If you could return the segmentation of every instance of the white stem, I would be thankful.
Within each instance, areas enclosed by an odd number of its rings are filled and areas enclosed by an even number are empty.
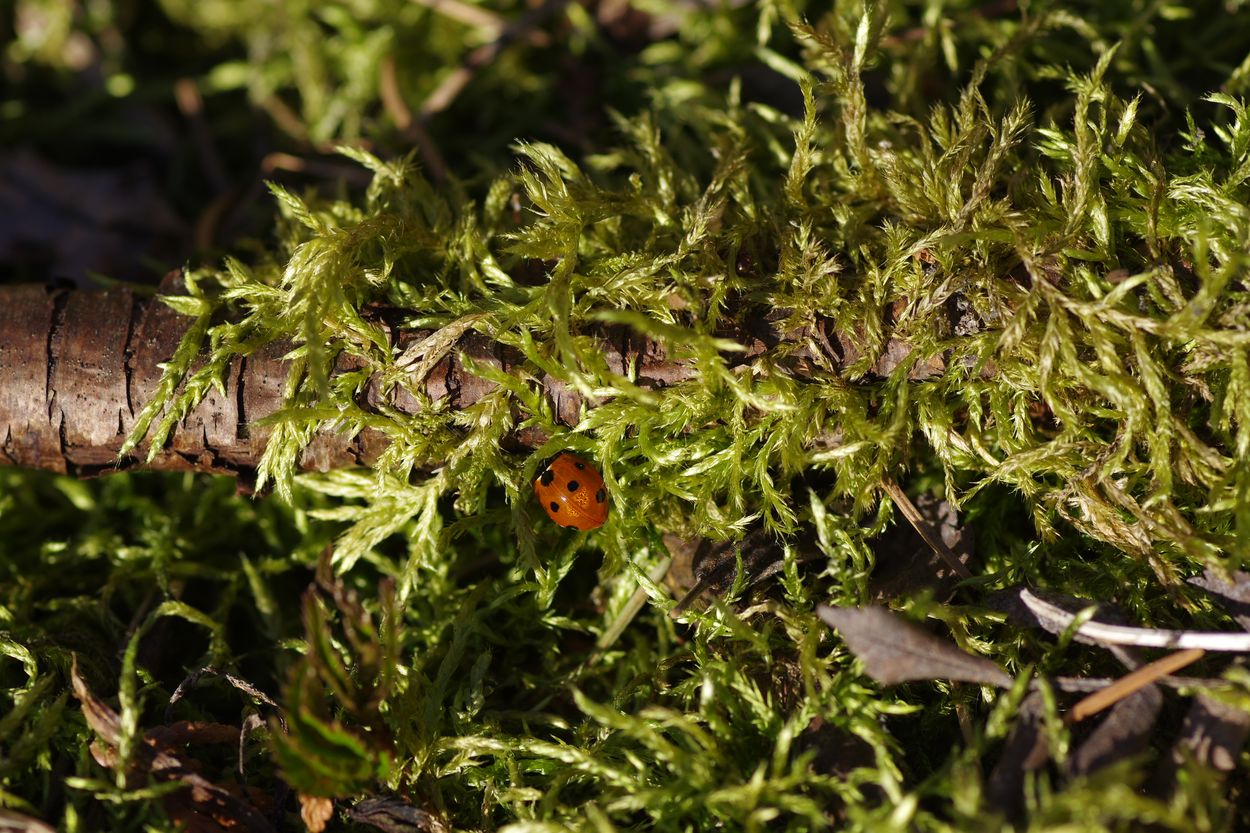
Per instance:
[[[1173,649],[1197,648],[1209,651],[1228,652],[1250,652],[1250,632],[1207,632],[1152,629],[1088,622],[1075,629],[1078,635],[1097,643]],[[1021,589],[1019,598],[1049,631],[1060,632],[1066,630],[1076,616],[1060,607],[1038,597],[1026,589]]]

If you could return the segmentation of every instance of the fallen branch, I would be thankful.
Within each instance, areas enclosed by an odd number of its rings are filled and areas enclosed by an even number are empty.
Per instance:
[[[163,365],[173,354],[192,320],[165,305],[121,287],[100,291],[64,291],[32,285],[0,287],[0,445],[0,463],[91,476],[135,467],[249,475],[257,466],[272,430],[261,421],[281,409],[289,371],[290,342],[271,343],[227,365],[221,391],[211,390],[149,461],[147,440],[125,456],[118,455],[142,408],[157,392]],[[369,316],[390,332],[394,354],[412,370],[409,387],[454,411],[469,408],[497,388],[494,383],[470,373],[462,356],[507,374],[523,372],[540,386],[556,422],[571,427],[579,423],[587,402],[562,380],[530,367],[520,352],[458,322],[442,330],[395,331],[383,323],[402,311],[374,309]],[[794,332],[781,333],[755,309],[717,334],[744,347],[726,360],[745,373],[760,356],[799,380],[813,380],[861,359],[860,339],[835,332],[824,318]],[[609,370],[650,391],[695,378],[701,370],[691,360],[669,358],[661,341],[644,337],[624,325],[600,324],[581,333],[594,338]],[[380,432],[368,429],[352,437],[323,430],[305,449],[298,464],[306,471],[369,464],[388,443]],[[867,375],[879,380],[909,362],[909,379],[933,378],[946,369],[942,356],[917,359],[907,341],[889,339]],[[388,392],[375,377],[360,398],[362,407],[416,414],[423,402],[403,386]],[[509,438],[516,448],[534,448],[548,439],[540,429],[527,428]],[[334,372],[358,371],[360,362],[343,355]],[[175,272],[162,289],[174,295],[181,282]]]

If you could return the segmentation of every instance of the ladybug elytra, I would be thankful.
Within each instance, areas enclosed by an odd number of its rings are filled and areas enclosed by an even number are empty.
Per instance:
[[[548,516],[561,526],[585,531],[602,526],[608,515],[607,493],[602,476],[588,461],[569,452],[561,452],[549,461],[540,471],[534,482],[534,491]]]

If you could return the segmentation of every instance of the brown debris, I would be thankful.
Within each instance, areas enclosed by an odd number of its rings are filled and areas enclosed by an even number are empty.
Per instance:
[[[309,833],[322,833],[328,822],[333,816],[334,810],[334,803],[330,798],[311,796],[300,793],[298,797],[300,808],[300,817]]]
[[[1250,735],[1250,713],[1200,693],[1187,714],[1167,767],[1173,775],[1184,760],[1189,759],[1216,771],[1224,773],[1231,772],[1236,766],[1237,760]]]
[[[872,598],[879,602],[912,595],[924,589],[932,589],[939,598],[949,598],[959,581],[971,574],[967,566],[973,554],[973,531],[960,525],[957,511],[947,502],[926,494],[918,496],[915,502],[907,501],[909,509],[903,513],[908,523],[897,523],[872,542],[875,564],[869,585]],[[896,493],[907,499],[897,487],[886,491],[898,503]]]
[[[274,828],[256,804],[264,799],[258,791],[219,785],[200,775],[195,761],[177,748],[192,742],[233,742],[239,735],[239,728],[212,724],[179,723],[148,732],[132,752],[125,771],[127,783],[140,784],[150,778],[158,782],[179,781],[185,788],[165,795],[162,799],[165,811],[180,828],[191,833],[220,833],[224,831],[248,831],[252,833],[272,833]],[[90,749],[97,762],[108,768],[115,769],[122,765],[118,750],[121,739],[121,723],[119,715],[91,692],[79,674],[76,655],[71,668],[71,684],[89,726],[97,735]]]
[[[705,539],[693,541],[666,534],[664,539],[673,558],[669,573],[671,586],[685,593],[670,612],[670,616],[680,616],[697,598],[724,597],[740,582],[747,591],[784,570],[784,545],[760,525],[739,541],[715,542]],[[790,543],[796,550],[795,556],[800,562],[815,559],[819,553],[811,536],[801,536]]]
[[[1163,702],[1161,690],[1157,685],[1148,685],[1115,705],[1107,716],[1087,739],[1070,756],[1067,767],[1069,777],[1085,776],[1112,764],[1142,753],[1147,747]]]
[[[347,812],[351,820],[357,823],[371,826],[387,833],[447,833],[450,829],[447,823],[438,815],[416,807],[397,797],[376,797],[360,801]]]
[[[950,680],[990,685],[1005,688],[1012,686],[1012,678],[990,660],[965,652],[952,643],[934,636],[883,607],[840,608],[821,605],[817,609],[818,615],[825,623],[839,632],[852,652],[863,662],[866,674],[883,685],[892,685],[911,680]]]
[[[989,806],[1002,811],[1003,815],[1010,820],[1018,820],[1023,809],[1023,787],[1026,776],[1041,769],[1049,760],[1049,746],[1041,725],[1044,703],[1041,692],[1033,691],[1021,702],[1016,715],[1016,721],[999,758],[989,776],[986,786],[986,798]]]

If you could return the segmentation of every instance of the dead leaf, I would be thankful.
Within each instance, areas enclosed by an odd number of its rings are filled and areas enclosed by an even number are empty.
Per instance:
[[[1218,771],[1229,772],[1235,768],[1240,752],[1250,734],[1250,713],[1205,695],[1199,694],[1186,717],[1173,754],[1174,760],[1183,752],[1197,761]]]
[[[6,808],[0,807],[0,833],[56,833],[56,829],[36,818]]]
[[[992,685],[1005,688],[1012,685],[1013,679],[990,660],[967,653],[950,643],[933,636],[883,607],[838,608],[821,605],[816,609],[822,620],[839,631],[850,649],[863,663],[867,674],[882,685],[891,685],[910,680],[950,680]]]
[[[1094,607],[1094,615],[1088,620],[1106,624],[1125,624],[1124,619],[1106,605],[1094,601],[1052,592],[1018,586],[993,593],[989,600],[991,606],[1009,615],[1016,623],[1028,627],[1039,628],[1056,635],[1063,633],[1075,614]],[[1074,637],[1075,641],[1085,644],[1099,644],[1078,632]],[[1047,603],[1043,608],[1032,602],[1035,598]]]
[[[1228,574],[1232,581],[1227,581],[1219,577],[1217,573],[1208,568],[1201,577],[1190,577],[1187,582],[1203,589],[1216,598],[1240,626],[1245,630],[1250,631],[1250,573],[1242,571],[1232,571]]]
[[[895,506],[931,550],[938,555],[946,567],[964,580],[972,578],[972,573],[961,558],[952,551],[937,529],[922,513],[897,483],[887,476],[882,483],[882,488],[891,499]]]
[[[431,813],[416,807],[396,797],[377,797],[360,801],[347,812],[353,822],[369,825],[388,833],[446,833],[450,828],[443,819]]]
[[[217,833],[224,831],[244,830],[250,833],[273,833],[273,827],[256,806],[252,796],[214,783],[199,774],[192,759],[179,752],[159,749],[159,738],[147,738],[133,752],[126,775],[128,782],[142,783],[150,777],[158,782],[178,781],[187,787],[162,797],[164,809],[171,819],[188,833]],[[71,664],[71,684],[88,724],[98,737],[91,745],[92,753],[103,766],[115,769],[120,763],[116,748],[120,738],[120,718],[112,709],[93,695],[79,675],[76,655]],[[238,729],[230,726],[232,737],[238,738]],[[187,738],[186,726],[176,730]],[[217,734],[219,730],[208,730],[210,734]]]
[[[670,612],[671,617],[679,615],[697,598],[704,596],[726,596],[738,583],[741,570],[743,588],[750,589],[784,570],[785,548],[768,530],[759,525],[739,542],[730,541],[717,543],[706,540],[696,543],[674,538],[665,538],[679,575],[688,564],[696,582]],[[790,542],[799,561],[812,560],[820,556],[811,533],[805,533]]]
[[[276,716],[284,731],[287,727],[282,709],[273,699],[246,680],[228,672],[224,672],[212,666],[206,666],[190,674],[180,683],[171,696],[165,711],[165,720],[168,725],[172,722],[173,707],[193,688],[205,677],[220,677],[236,689],[250,696],[259,702],[271,707],[275,710]]]
[[[224,724],[193,721],[179,721],[151,729],[145,735],[145,740],[149,745],[162,750],[168,750],[189,744],[233,744],[238,742],[240,727]]]
[[[1002,812],[1003,816],[1010,820],[1020,819],[1023,808],[1023,788],[1026,775],[1042,768],[1050,755],[1046,736],[1041,730],[1041,721],[1044,701],[1040,692],[1032,691],[1021,703],[1017,712],[1016,720],[998,761],[991,772],[986,787],[986,800],[989,806]]]
[[[334,805],[330,798],[306,795],[301,792],[298,796],[300,807],[300,814],[305,826],[310,833],[322,833],[328,821],[333,817]]]
[[[703,546],[706,539],[690,538],[683,538],[672,533],[664,533],[662,540],[671,557],[671,565],[663,581],[676,596],[684,596],[697,581],[693,569],[695,561],[700,556],[699,549]]]
[[[1142,753],[1146,749],[1163,701],[1161,689],[1152,683],[1117,703],[1084,743],[1079,746],[1068,760],[1067,771],[1069,777],[1077,777],[1091,774],[1112,764]]]
[[[809,751],[815,752],[810,765],[816,772],[846,779],[854,769],[869,768],[876,766],[876,759],[872,748],[866,741],[849,731],[829,723],[818,716],[811,720],[807,727],[796,737],[793,749],[796,755]]]
[[[876,766],[876,757],[871,745],[849,730],[831,723],[818,716],[810,721],[806,728],[796,737],[792,748],[794,757],[811,752],[810,769],[817,774],[847,780],[855,769],[870,769]],[[825,803],[825,814],[836,822],[845,821],[846,813],[845,805],[836,798]],[[870,801],[885,801],[886,797],[879,787],[873,784],[861,784],[860,789]]]
[[[1201,693],[1194,699],[1169,756],[1160,766],[1153,779],[1154,793],[1165,796],[1170,795],[1175,785],[1177,772],[1187,759],[1221,773],[1232,771],[1250,735],[1250,713]],[[1242,628],[1250,632],[1250,572],[1230,571],[1230,581],[1223,580],[1209,568],[1202,577],[1192,577],[1188,581],[1214,595]]]
[[[245,792],[218,786],[199,776],[192,779],[181,778],[189,787],[164,796],[162,802],[165,812],[183,833],[273,833],[274,829],[265,817],[254,805],[264,796],[260,791],[250,789]]]
[[[1188,760],[1219,773],[1231,772],[1235,768],[1242,749],[1250,737],[1250,713],[1200,693],[1195,698],[1184,720],[1180,734],[1173,745],[1169,756],[1162,761],[1151,782],[1151,792],[1166,799],[1174,790],[1178,771]]]

